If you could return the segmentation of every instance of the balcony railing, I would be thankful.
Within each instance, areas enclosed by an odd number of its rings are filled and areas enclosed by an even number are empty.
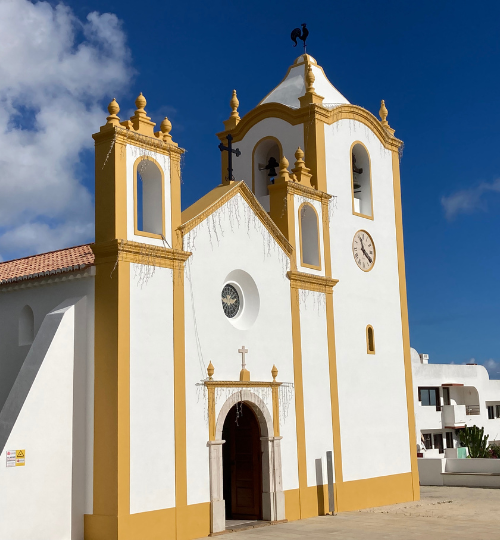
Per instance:
[[[473,415],[479,415],[480,413],[480,406],[478,405],[466,405],[466,415],[470,416]]]

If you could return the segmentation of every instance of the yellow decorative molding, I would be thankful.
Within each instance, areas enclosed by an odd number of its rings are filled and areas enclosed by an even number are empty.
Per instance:
[[[118,260],[125,262],[142,264],[170,268],[176,268],[184,263],[192,253],[179,250],[143,244],[138,242],[117,239],[110,241],[90,245],[96,257],[95,265],[97,265]]]
[[[263,387],[278,387],[282,385],[282,382],[270,381],[226,381],[208,380],[204,380],[203,383],[207,388],[228,387],[240,388]]]
[[[288,170],[289,162],[287,158],[283,155],[280,161],[280,168],[279,173],[275,181],[275,184],[282,184],[287,182],[290,181],[290,175]]]
[[[290,258],[293,253],[293,249],[291,245],[261,205],[247,186],[243,180],[238,182],[234,182],[228,186],[223,186],[226,188],[222,195],[201,211],[196,215],[181,225],[180,229],[183,235],[186,234],[205,220],[214,212],[220,208],[239,193],[247,203],[254,211],[268,231],[275,240]]]
[[[318,104],[311,104],[307,107],[293,109],[279,103],[267,103],[258,106],[246,114],[234,129],[217,133],[217,137],[224,142],[229,132],[233,135],[233,142],[241,141],[249,130],[264,119],[272,117],[278,118],[292,125],[319,121],[331,125],[338,121],[348,119],[358,121],[371,129],[385,147],[390,150],[396,150],[404,143],[386,131],[379,120],[370,112],[360,106],[349,104],[340,105],[331,109]]]
[[[333,287],[337,284],[339,280],[330,278],[331,277],[319,276],[296,271],[288,271],[287,274],[292,288],[307,290],[325,293],[333,293]]]
[[[390,127],[388,121],[387,122],[388,111],[385,104],[385,100],[381,100],[381,106],[379,111],[379,115],[381,119],[381,123],[385,130],[386,129],[393,137],[395,130]]]
[[[312,199],[318,201],[327,203],[333,196],[322,191],[318,191],[318,190],[312,187],[296,182],[287,182],[287,189],[290,194],[296,195]]]

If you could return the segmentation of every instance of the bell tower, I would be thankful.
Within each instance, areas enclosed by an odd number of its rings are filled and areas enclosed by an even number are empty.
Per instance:
[[[186,429],[185,421],[184,312],[184,263],[190,254],[182,250],[180,191],[180,159],[184,151],[172,140],[170,121],[165,117],[158,132],[145,110],[146,100],[141,93],[135,101],[136,109],[130,120],[120,121],[118,104],[114,98],[109,105],[107,121],[93,137],[95,141],[95,215],[96,241],[92,248],[95,254],[95,326],[93,514],[85,516],[85,539],[90,540],[119,540],[157,537],[161,521],[161,536],[183,538],[183,524],[189,521],[184,515],[187,504],[185,461]],[[144,448],[156,449],[144,460]]]

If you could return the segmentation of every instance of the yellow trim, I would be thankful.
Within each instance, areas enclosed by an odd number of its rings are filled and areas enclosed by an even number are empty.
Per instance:
[[[114,262],[101,261],[96,255],[97,272],[95,279],[95,323],[94,430],[93,509],[94,515],[86,517],[85,524],[87,528],[85,535],[86,540],[100,539],[107,532],[116,531],[108,537],[116,539],[124,517],[130,515],[130,302],[130,267],[128,263],[119,261],[114,269]]]
[[[338,283],[338,280],[326,277],[295,271],[288,271],[287,276],[293,289],[300,289],[324,293],[331,292],[332,288]]]
[[[176,511],[184,512],[187,506],[187,466],[186,433],[186,387],[185,364],[185,321],[184,298],[184,262],[176,262],[173,271],[173,332],[174,372],[174,426],[175,448],[175,491]],[[186,538],[189,524],[179,518],[176,522],[176,538]]]
[[[238,181],[225,186],[219,186],[206,195],[191,207],[185,210],[182,214],[183,223],[180,228],[182,235],[185,235],[209,217],[214,212],[220,208],[239,193],[252,209],[274,239],[288,256],[291,257],[293,253],[293,247],[257,200],[244,181]]]
[[[297,109],[293,109],[279,103],[265,103],[254,108],[245,115],[235,129],[217,133],[217,137],[223,142],[230,132],[233,137],[233,142],[241,141],[251,128],[263,120],[272,117],[278,118],[292,125],[302,124],[314,117],[315,121],[331,125],[341,120],[355,120],[367,126],[374,134],[385,148],[392,151],[397,149],[403,144],[401,140],[393,136],[384,129],[380,121],[371,113],[365,109],[356,105],[349,104],[341,105],[332,109],[328,109],[318,104],[313,104],[307,107]],[[305,160],[309,167],[309,157]]]
[[[408,417],[409,440],[414,500],[419,500],[420,494],[418,467],[416,451],[417,447],[414,406],[412,374],[411,360],[409,327],[405,270],[404,249],[401,196],[399,157],[398,152],[393,152],[392,158],[395,214],[396,238],[397,244],[398,266],[401,312],[402,332],[404,356],[406,390]]]
[[[303,385],[302,370],[301,338],[300,331],[300,316],[299,289],[295,287],[291,285],[290,291],[291,297],[292,327],[293,359],[296,427],[297,451],[297,459],[299,486],[299,502],[300,518],[307,517],[304,509],[307,498],[307,473],[306,450]]]
[[[278,161],[279,164],[283,155],[283,151],[281,143],[276,137],[272,136],[266,136],[259,140],[255,145],[252,151],[252,162],[251,160],[252,168],[252,191],[255,195],[255,167],[254,158],[255,152],[258,146],[263,142],[267,140],[273,140],[277,143],[280,153]]]
[[[365,145],[360,141],[356,141],[352,143],[350,150],[351,187],[352,199],[352,213],[357,216],[372,220],[374,219],[373,198],[372,174],[371,159],[369,152]],[[360,145],[364,147],[368,157],[369,167],[370,193],[371,201],[371,215],[362,214],[362,213],[355,212],[354,201],[353,173],[352,160],[353,147],[357,145]]]
[[[300,206],[298,210],[299,232],[300,254],[301,266],[312,269],[321,270],[321,253],[319,217],[318,213],[313,205],[308,202],[303,202]],[[303,257],[302,228],[301,210],[306,205],[313,209],[316,215],[316,226],[318,245],[318,257],[319,265],[313,265],[305,263],[304,264]]]
[[[172,248],[176,250],[183,250],[182,239],[182,235],[179,229],[182,223],[181,218],[181,167],[180,160],[182,155],[174,153],[170,155],[170,190],[171,210],[171,214]]]
[[[138,242],[117,239],[115,240],[91,245],[93,252],[100,261],[105,262],[114,263],[118,261],[149,265],[173,269],[177,263],[185,262],[191,254],[190,252],[143,244]]]
[[[366,338],[367,354],[371,354],[374,355],[375,353],[375,343],[374,330],[372,326],[371,325],[367,325],[366,330]],[[370,346],[370,342],[369,333],[371,329],[372,341],[372,349]]]
[[[376,260],[376,251],[375,244],[372,237],[366,230],[362,229],[360,229],[354,234],[352,244],[352,249],[354,261],[357,267],[358,268],[364,272],[368,272],[372,270],[374,267]],[[356,237],[357,234],[362,232],[366,234],[370,239],[372,243],[373,249],[373,261],[371,265],[368,269],[364,269],[359,266],[356,262],[356,260],[354,256],[354,241]]]
[[[141,156],[134,161],[133,172],[133,191],[134,223],[134,234],[138,236],[160,239],[165,236],[165,184],[164,171],[158,162],[153,158],[149,156]],[[162,232],[161,234],[144,231],[138,229],[138,194],[137,190],[138,184],[138,176],[137,171],[140,161],[151,161],[157,166],[161,174],[161,185],[162,223]]]
[[[279,386],[272,386],[272,395],[273,417],[273,429],[275,437],[280,437],[279,409]]]

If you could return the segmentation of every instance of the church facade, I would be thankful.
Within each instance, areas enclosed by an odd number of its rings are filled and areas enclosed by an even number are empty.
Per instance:
[[[419,490],[405,276],[399,168],[400,142],[389,125],[384,101],[378,119],[363,108],[351,104],[332,85],[314,58],[304,54],[295,60],[282,82],[241,119],[235,91],[231,100],[232,111],[221,134],[222,183],[181,213],[181,150],[171,137],[171,124],[166,118],[156,133],[141,93],[131,120],[120,121],[117,101],[111,101],[106,122],[95,135],[96,243],[0,264],[0,515],[0,538],[77,540],[190,539],[224,532],[227,520],[260,520],[277,522],[419,499]]]

